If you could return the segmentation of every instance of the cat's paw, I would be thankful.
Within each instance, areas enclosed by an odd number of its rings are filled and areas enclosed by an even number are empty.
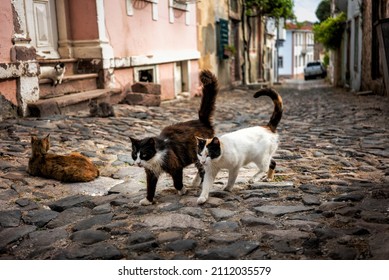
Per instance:
[[[229,192],[230,192],[233,186],[227,186],[222,190]]]
[[[184,187],[183,186],[181,190],[178,190],[178,194],[181,196],[186,194],[187,193],[187,189]]]
[[[151,202],[146,198],[142,199],[139,203],[140,205],[145,206],[151,205],[153,202]]]
[[[207,200],[207,198],[202,196],[200,196],[197,201],[197,204],[200,205],[204,204]]]
[[[263,182],[271,182],[272,180],[273,179],[268,177],[268,176],[265,175],[259,179]]]

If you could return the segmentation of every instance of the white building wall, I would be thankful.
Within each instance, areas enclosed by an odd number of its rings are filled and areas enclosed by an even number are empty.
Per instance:
[[[286,32],[286,39],[284,42],[282,47],[279,47],[279,56],[282,57],[283,63],[283,67],[279,67],[279,75],[282,76],[291,76],[292,74],[292,33],[289,29]]]
[[[362,44],[362,30],[361,23],[362,17],[360,11],[361,0],[348,0],[348,20],[351,25],[350,51],[349,55],[350,63],[350,86],[352,90],[356,91],[360,91],[361,81],[361,66]]]
[[[280,47],[280,54],[283,58],[283,67],[279,69],[280,76],[287,76],[291,77],[302,76],[304,72],[304,68],[307,63],[314,60],[314,39],[312,31],[300,30],[286,30],[286,39],[284,43],[283,47]]]

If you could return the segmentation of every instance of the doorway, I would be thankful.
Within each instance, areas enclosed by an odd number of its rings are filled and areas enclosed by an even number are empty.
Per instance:
[[[45,59],[53,59],[60,58],[58,51],[58,39],[57,22],[55,0],[25,0],[26,14],[27,28],[29,36],[31,39],[31,45],[35,47],[38,58]]]
[[[174,75],[175,95],[176,97],[184,92],[189,92],[189,65],[189,61],[181,61],[175,63],[174,71]]]

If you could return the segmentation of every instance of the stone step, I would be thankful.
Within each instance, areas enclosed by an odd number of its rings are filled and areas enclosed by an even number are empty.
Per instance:
[[[85,74],[65,75],[63,79],[62,84],[56,86],[52,86],[52,81],[49,79],[43,79],[39,81],[40,89],[40,99],[44,99],[62,96],[67,94],[92,90],[97,89],[97,84],[98,74],[94,73],[90,74]]]
[[[53,115],[65,115],[75,113],[81,111],[88,110],[88,104],[90,100],[96,100],[99,102],[103,101],[112,104],[116,104],[120,102],[122,98],[122,89],[96,89],[94,90],[86,91],[52,98],[48,99],[41,99],[33,103],[28,103],[28,108],[31,116],[36,117],[45,117]]]

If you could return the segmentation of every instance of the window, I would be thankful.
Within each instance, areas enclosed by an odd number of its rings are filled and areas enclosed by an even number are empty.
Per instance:
[[[189,1],[181,0],[168,0],[169,4],[169,21],[170,23],[174,23],[175,19],[175,10],[179,10],[180,11],[185,12],[185,23],[186,25],[190,25],[190,21],[189,6]]]
[[[147,4],[147,2],[151,3],[152,5],[152,19],[156,21],[158,20],[158,10],[157,3],[158,5],[158,0],[143,0],[145,5]],[[129,16],[133,16],[134,14],[134,0],[126,0],[126,7],[127,15]]]
[[[278,68],[283,68],[283,56],[279,56],[278,59]]]
[[[158,83],[158,80],[156,76],[156,66],[149,66],[145,67],[135,67],[134,70],[134,81],[137,82],[143,82]]]

